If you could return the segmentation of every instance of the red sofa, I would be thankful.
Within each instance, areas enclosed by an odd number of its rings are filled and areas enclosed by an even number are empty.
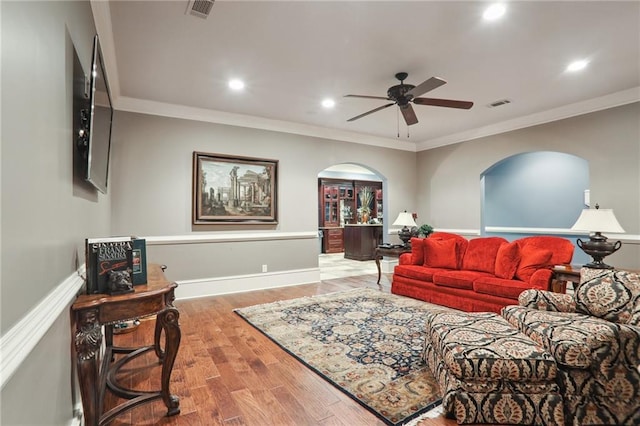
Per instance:
[[[571,263],[574,247],[570,241],[561,237],[543,236],[526,237],[510,242],[500,237],[484,237],[468,240],[457,234],[437,232],[425,239],[413,238],[411,242],[412,252],[401,254],[398,265],[394,269],[391,292],[437,304],[471,312],[489,311],[499,313],[502,307],[509,305],[517,305],[520,293],[527,289],[550,290],[553,265]]]

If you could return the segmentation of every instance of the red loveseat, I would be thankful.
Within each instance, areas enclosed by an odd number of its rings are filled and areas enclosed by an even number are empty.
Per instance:
[[[499,313],[502,307],[509,305],[517,305],[520,293],[527,289],[551,290],[552,265],[571,263],[574,247],[568,239],[550,236],[536,236],[523,238],[510,242],[500,237],[482,237],[469,240],[457,234],[437,232],[425,239],[413,238],[411,242],[412,252],[401,254],[398,265],[394,269],[391,292],[437,304],[471,312],[489,311]]]

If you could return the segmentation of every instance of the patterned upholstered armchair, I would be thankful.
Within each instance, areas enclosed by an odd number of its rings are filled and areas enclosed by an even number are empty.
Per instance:
[[[557,381],[565,403],[565,418],[568,424],[581,425],[640,425],[640,274],[624,271],[602,270],[582,268],[581,281],[575,291],[575,295],[560,294],[537,290],[528,290],[519,295],[519,306],[507,306],[502,311],[503,317],[553,355],[558,365]]]

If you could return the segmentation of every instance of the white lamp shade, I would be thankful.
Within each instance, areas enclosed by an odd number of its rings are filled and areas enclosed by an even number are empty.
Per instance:
[[[412,214],[405,211],[400,213],[395,221],[392,225],[395,226],[399,226],[416,227],[417,225],[413,218]]]
[[[600,232],[606,232],[621,233],[625,232],[617,220],[612,209],[584,209],[571,229],[575,231]]]

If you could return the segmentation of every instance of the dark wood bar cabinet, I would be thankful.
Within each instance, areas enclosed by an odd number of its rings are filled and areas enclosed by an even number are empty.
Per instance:
[[[344,257],[347,259],[363,261],[364,260],[374,260],[376,247],[382,242],[382,225],[377,225],[370,224],[366,225],[345,225],[344,230],[344,248],[345,252]]]

